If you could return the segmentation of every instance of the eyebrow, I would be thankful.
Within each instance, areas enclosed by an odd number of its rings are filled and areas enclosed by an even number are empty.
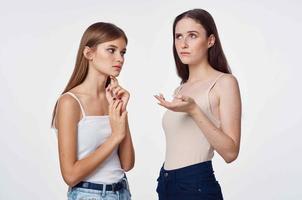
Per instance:
[[[187,33],[195,33],[199,34],[199,32],[197,31],[192,31],[194,30],[190,31],[187,31]],[[183,34],[181,33],[174,33],[177,34]]]
[[[115,45],[109,45],[109,47],[117,48],[117,49],[119,48]],[[122,49],[125,51],[126,49],[127,48]]]

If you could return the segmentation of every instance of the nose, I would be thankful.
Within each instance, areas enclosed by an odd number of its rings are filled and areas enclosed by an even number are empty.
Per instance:
[[[116,58],[117,62],[121,63],[121,65],[124,61],[124,57],[119,53],[120,54],[117,54]]]
[[[181,48],[187,48],[188,47],[187,38],[185,38],[181,40]]]

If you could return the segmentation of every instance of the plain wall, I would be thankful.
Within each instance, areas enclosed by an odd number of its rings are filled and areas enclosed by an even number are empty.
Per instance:
[[[241,150],[238,159],[227,165],[217,153],[213,161],[216,175],[221,185],[226,200],[283,199],[302,199],[302,193],[300,183],[302,164],[299,152],[302,152],[301,141],[301,105],[302,97],[300,88],[302,71],[300,55],[302,28],[301,1],[241,1],[237,0],[225,1],[171,1],[152,0],[148,1],[37,1],[1,1],[0,12],[0,84],[1,99],[0,108],[1,135],[0,144],[0,199],[66,199],[67,187],[60,175],[57,147],[57,137],[50,128],[50,123],[53,106],[71,76],[80,39],[84,31],[90,24],[100,21],[111,22],[124,29],[129,39],[125,64],[119,79],[121,84],[132,93],[128,108],[131,131],[136,152],[136,164],[134,169],[128,173],[133,200],[152,200],[158,198],[155,191],[157,174],[164,160],[165,139],[160,120],[165,109],[157,105],[153,95],[162,92],[170,99],[173,91],[178,85],[180,81],[176,75],[172,52],[172,23],[175,17],[182,12],[194,8],[202,8],[207,10],[214,16],[222,44],[232,70],[239,82],[243,105]]]

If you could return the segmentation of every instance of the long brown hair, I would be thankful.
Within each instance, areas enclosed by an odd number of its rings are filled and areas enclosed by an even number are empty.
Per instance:
[[[208,49],[208,61],[211,66],[215,69],[222,72],[227,73],[231,73],[231,71],[226,58],[223,51],[219,37],[218,33],[213,17],[206,11],[202,9],[194,9],[185,12],[177,16],[174,21],[173,26],[173,52],[178,76],[181,78],[181,83],[185,83],[189,77],[189,69],[187,64],[183,64],[180,59],[177,53],[175,45],[175,28],[177,23],[182,19],[187,17],[192,19],[201,24],[206,31],[207,37],[213,34],[215,38],[215,42],[213,46]]]
[[[88,72],[89,62],[83,54],[84,48],[87,46],[91,48],[96,48],[98,44],[110,41],[117,39],[121,37],[125,39],[126,43],[128,42],[127,36],[122,29],[113,24],[109,23],[101,22],[97,22],[88,27],[84,33],[81,39],[77,55],[75,66],[72,74],[67,85],[61,94],[63,94],[75,87],[79,85],[84,81],[86,77]],[[54,125],[54,119],[56,114],[57,104],[56,102],[53,110],[52,119],[51,125]],[[110,82],[110,78],[107,78],[106,87]]]

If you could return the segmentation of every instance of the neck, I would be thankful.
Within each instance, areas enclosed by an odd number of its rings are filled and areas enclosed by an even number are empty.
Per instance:
[[[95,97],[102,96],[105,94],[105,87],[108,76],[95,70],[90,66],[88,72],[88,73],[83,83],[81,84],[82,86],[83,91],[85,91],[85,93],[88,93]]]
[[[187,81],[188,83],[202,80],[206,80],[209,76],[213,69],[208,62],[207,59],[203,59],[202,61],[196,64],[192,64],[188,65],[189,71],[189,77]]]

